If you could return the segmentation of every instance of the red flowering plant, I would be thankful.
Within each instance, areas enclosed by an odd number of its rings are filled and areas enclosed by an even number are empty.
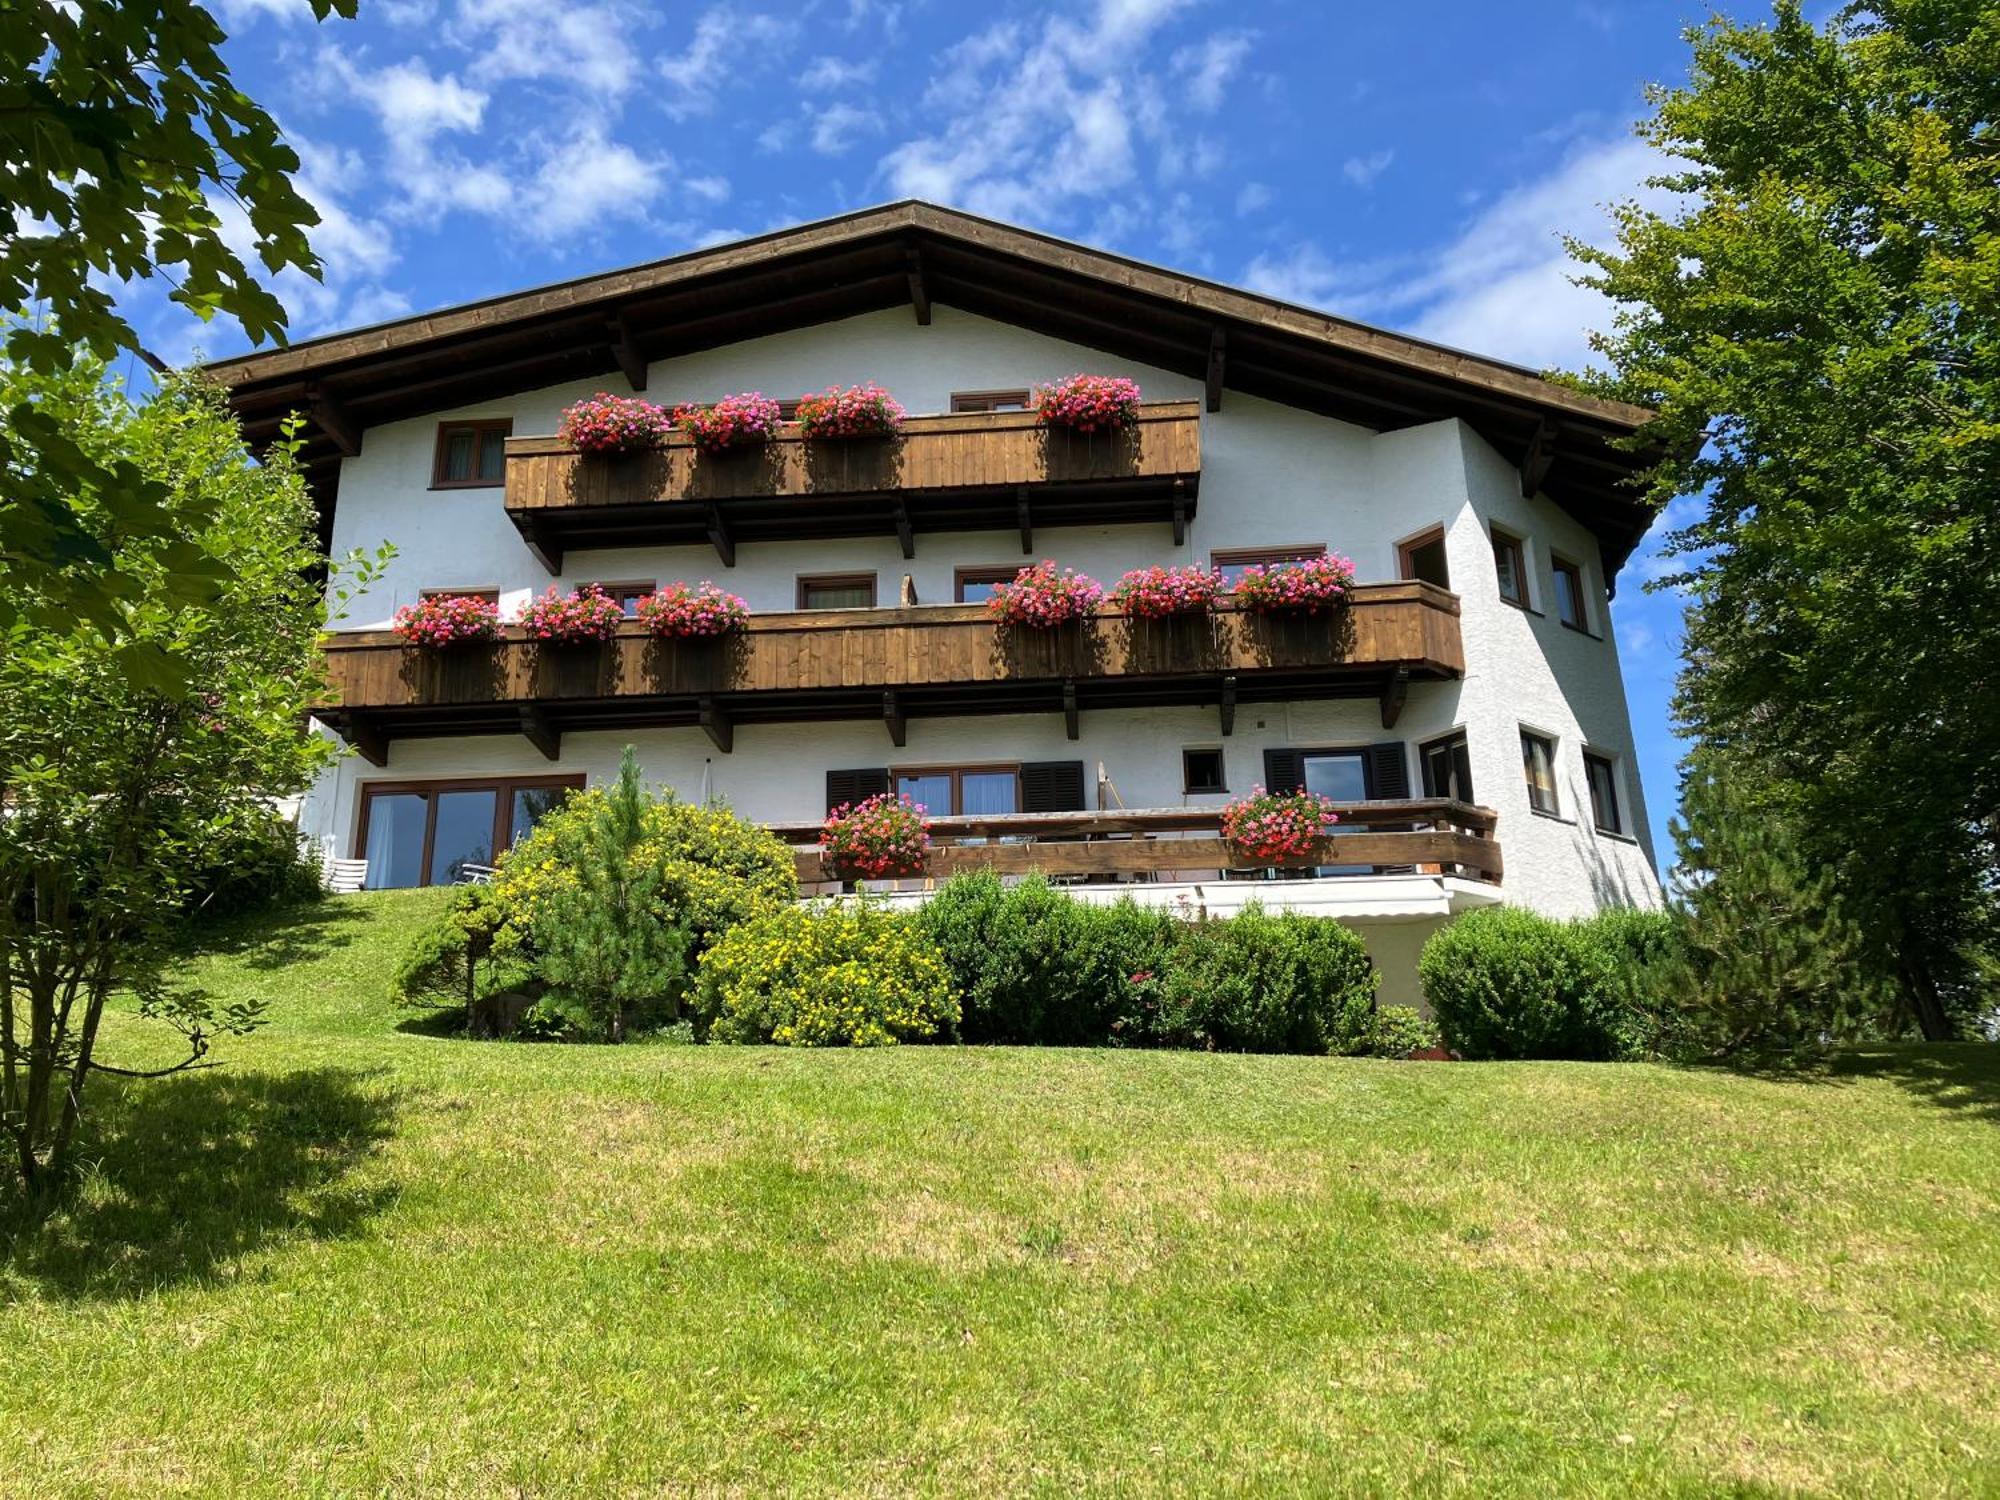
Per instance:
[[[542,596],[529,600],[518,619],[528,639],[551,644],[603,643],[614,639],[624,616],[619,602],[594,584],[588,584],[563,597],[552,584]]]
[[[800,398],[795,416],[806,438],[827,439],[895,436],[901,429],[905,409],[881,387],[872,383],[853,387],[835,387]]]
[[[1211,613],[1225,585],[1221,572],[1192,565],[1188,566],[1156,566],[1126,572],[1110,594],[1111,601],[1131,618],[1163,618]]]
[[[562,416],[559,436],[584,454],[596,456],[615,456],[659,449],[673,429],[672,417],[661,406],[643,399],[620,397],[601,392],[567,407]]]
[[[1092,616],[1104,593],[1100,583],[1071,569],[1058,570],[1053,560],[1046,560],[1020,570],[1012,583],[994,585],[988,600],[987,611],[1005,625],[1050,629]]]
[[[1079,374],[1037,388],[1035,410],[1040,425],[1064,428],[1081,433],[1118,430],[1132,426],[1138,421],[1141,398],[1140,386],[1129,378]]]
[[[408,645],[432,648],[491,642],[499,636],[499,611],[496,602],[472,595],[435,595],[396,610],[393,627],[396,633]]]
[[[929,825],[924,808],[903,795],[884,792],[855,803],[838,805],[826,819],[819,842],[823,867],[847,877],[891,878],[922,875],[926,869],[930,844]]]
[[[1254,786],[1250,795],[1226,806],[1221,815],[1223,837],[1234,853],[1249,865],[1293,865],[1313,862],[1328,825],[1338,821],[1332,801],[1304,789],[1286,793],[1270,792],[1260,785]]]
[[[637,618],[657,637],[675,639],[701,639],[718,637],[743,625],[750,613],[744,600],[705,580],[696,586],[677,581],[637,600]]]
[[[764,443],[775,435],[780,424],[780,407],[777,401],[756,392],[729,395],[710,405],[686,404],[676,407],[671,417],[673,425],[688,435],[702,453],[713,455]]]
[[[1231,592],[1238,607],[1259,614],[1298,613],[1312,614],[1337,607],[1347,599],[1354,582],[1354,566],[1350,560],[1337,554],[1244,568]]]

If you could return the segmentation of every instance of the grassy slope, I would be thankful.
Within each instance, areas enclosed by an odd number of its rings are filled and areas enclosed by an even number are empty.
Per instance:
[[[1819,1081],[1770,1081],[1629,1066],[1451,1066],[1159,1054],[917,1048],[870,1054],[466,1044],[404,1031],[381,995],[389,954],[434,898],[409,894],[341,901],[198,967],[209,984],[270,995],[274,1023],[226,1049],[227,1067],[102,1098],[103,1166],[74,1211],[15,1239],[0,1268],[0,1480],[37,1493],[446,1491],[466,1494],[1135,1488],[1435,1492],[1988,1491],[2000,1486],[2000,1073],[1990,1048],[1880,1053]],[[127,1021],[111,1050],[128,1062],[152,1043]]]

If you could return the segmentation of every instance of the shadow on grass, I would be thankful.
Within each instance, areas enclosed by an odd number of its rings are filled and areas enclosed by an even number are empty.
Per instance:
[[[202,954],[231,956],[252,970],[277,970],[322,958],[335,949],[348,947],[363,936],[373,912],[354,902],[334,897],[284,908],[217,919],[189,927],[188,947]]]
[[[1868,1079],[1887,1081],[1928,1104],[1961,1115],[2000,1123],[2000,1044],[1974,1043],[1856,1044],[1821,1054],[1700,1065],[1709,1070],[1782,1082],[1827,1085],[1846,1085]]]
[[[199,1073],[123,1087],[101,1078],[84,1151],[85,1174],[65,1203],[41,1219],[13,1193],[0,1200],[0,1274],[33,1281],[46,1294],[77,1299],[130,1297],[181,1283],[235,1275],[238,1259],[271,1243],[293,1238],[338,1239],[357,1233],[396,1194],[393,1185],[353,1183],[349,1175],[392,1134],[400,1099],[367,1085],[369,1075],[350,1069],[323,1068],[278,1074]]]

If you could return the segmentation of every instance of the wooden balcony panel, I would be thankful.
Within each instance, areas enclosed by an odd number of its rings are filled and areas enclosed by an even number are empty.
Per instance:
[[[985,413],[911,417],[897,439],[805,440],[793,428],[759,448],[720,456],[702,455],[678,434],[660,452],[615,459],[587,459],[556,437],[514,437],[506,443],[505,509],[526,540],[554,567],[568,548],[701,543],[727,537],[718,547],[729,561],[734,542],[1018,528],[1025,499],[1029,527],[1165,521],[1180,539],[1197,500],[1201,467],[1199,403],[1148,403],[1131,432],[1085,436],[1040,428],[1031,413]]]
[[[880,717],[893,693],[896,717],[1059,710],[1067,696],[1081,709],[1384,694],[1394,682],[1457,677],[1464,671],[1456,596],[1422,582],[1358,586],[1348,607],[1328,616],[1276,620],[1227,610],[1211,619],[1130,622],[1105,609],[1094,621],[1049,632],[1005,629],[973,605],[759,614],[734,635],[712,642],[656,641],[633,623],[607,644],[568,648],[530,643],[512,626],[499,644],[436,651],[407,647],[390,631],[338,633],[325,638],[329,677],[337,699],[318,715],[336,727],[382,738],[521,731],[523,710],[537,716],[538,732],[706,722],[717,712],[742,723]]]

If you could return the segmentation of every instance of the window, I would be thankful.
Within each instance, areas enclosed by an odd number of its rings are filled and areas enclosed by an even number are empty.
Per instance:
[[[657,583],[650,581],[640,582],[598,582],[594,586],[608,596],[616,600],[626,618],[636,618],[638,601],[657,591]]]
[[[1589,628],[1584,603],[1584,590],[1582,572],[1578,565],[1560,557],[1552,559],[1555,610],[1560,623],[1572,629],[1587,633]]]
[[[874,607],[876,603],[876,576],[872,573],[852,573],[848,574],[802,575],[798,578],[798,608],[805,610],[821,610]]]
[[[1452,799],[1469,803],[1474,800],[1467,737],[1462,732],[1422,745],[1419,750],[1424,793],[1427,797]]]
[[[420,600],[461,597],[474,598],[497,606],[499,602],[499,591],[495,588],[445,588],[423,588],[418,591]]]
[[[431,488],[497,487],[504,482],[504,442],[511,432],[511,418],[440,423],[438,427]]]
[[[581,776],[462,781],[363,784],[355,853],[368,861],[366,887],[371,890],[457,883],[470,865],[491,865],[499,853],[531,830],[537,820],[585,782]]]
[[[1403,579],[1423,581],[1448,590],[1450,586],[1446,557],[1444,531],[1439,528],[1400,545],[1398,550],[1400,575]]]
[[[979,816],[1009,814],[1020,810],[1020,777],[1017,765],[900,769],[893,773],[894,790],[927,809],[932,816]]]
[[[1507,602],[1525,608],[1528,604],[1525,567],[1521,542],[1516,538],[1495,529],[1491,536],[1500,597]]]
[[[1233,587],[1246,567],[1303,561],[1323,556],[1327,549],[1322,543],[1259,549],[1245,549],[1215,552],[1211,554],[1211,565],[1223,574],[1226,585]]]
[[[1583,759],[1590,796],[1594,826],[1601,832],[1620,835],[1624,833],[1619,806],[1615,765],[1610,758],[1585,750]]]
[[[1220,748],[1191,748],[1183,750],[1184,792],[1188,794],[1209,794],[1226,792],[1223,752]]]
[[[950,410],[953,414],[1011,411],[1024,411],[1029,408],[1030,392],[1025,389],[1001,390],[951,393]]]
[[[1559,803],[1555,773],[1555,745],[1552,739],[1523,729],[1521,736],[1524,769],[1530,804],[1535,811],[1559,816]]]
[[[954,596],[957,603],[983,603],[990,598],[995,585],[1014,582],[1020,569],[1010,566],[974,566],[955,569]]]

